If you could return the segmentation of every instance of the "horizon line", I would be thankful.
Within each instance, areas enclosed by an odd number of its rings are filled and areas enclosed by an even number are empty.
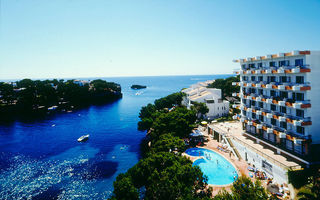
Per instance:
[[[176,76],[201,76],[220,75],[233,75],[233,73],[219,73],[215,74],[189,74],[169,75],[134,75],[112,76],[97,76],[79,77],[54,77],[48,78],[50,77],[43,78],[37,77],[39,78],[32,78],[28,77],[22,78],[6,78],[4,79],[0,78],[0,81],[11,80],[21,80],[25,79],[38,80],[49,80],[58,79],[56,80],[66,79],[70,80],[75,79],[84,79],[93,78],[97,79],[108,78],[117,78],[136,77],[157,77]]]

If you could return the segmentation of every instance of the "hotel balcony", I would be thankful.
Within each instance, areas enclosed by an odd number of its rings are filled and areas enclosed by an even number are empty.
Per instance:
[[[277,73],[281,74],[286,72],[285,71],[284,68],[280,67],[282,68],[277,69]]]
[[[281,122],[286,122],[286,117],[280,116],[279,116],[278,120]]]
[[[268,89],[272,89],[273,84],[269,83],[270,84],[266,84],[266,88]]]
[[[279,133],[279,138],[281,139],[285,139],[287,135],[286,133],[282,132]]]
[[[241,93],[237,93],[237,96],[241,97],[239,98],[251,99],[262,102],[265,102],[271,104],[275,104],[280,106],[284,106],[291,107],[299,109],[308,108],[312,107],[311,106],[310,100],[299,101],[294,99],[283,98],[279,97],[270,97],[262,95],[258,95],[254,93],[247,93],[244,95]],[[248,97],[249,96],[251,97]]]
[[[272,118],[277,120],[280,122],[285,122],[293,124],[295,126],[307,126],[312,125],[312,122],[310,117],[302,117],[294,116],[283,113],[280,112],[267,110],[262,108],[261,110],[257,110],[257,108],[254,108],[245,106],[242,104],[241,106],[240,104],[240,109],[247,112],[248,113],[254,113],[257,115],[262,115],[269,119],[273,119]]]
[[[301,126],[302,125],[302,121],[298,120],[293,120],[293,125],[296,126]]]
[[[273,99],[266,99],[266,103],[271,104],[273,103]]]
[[[293,103],[292,106],[293,108],[297,109],[310,108],[311,106],[310,101],[303,101],[305,102],[301,102]]]
[[[273,129],[271,128],[267,128],[267,132],[268,134],[273,133]]]
[[[262,84],[261,83],[257,83],[256,85],[255,83],[256,88],[261,88],[262,86]]]
[[[270,67],[258,68],[260,69],[253,68],[241,70],[235,70],[234,72],[237,74],[280,74],[287,73],[287,74],[294,73],[304,73],[311,72],[309,65],[305,65],[301,66],[288,66],[274,67]]]
[[[286,106],[286,102],[284,101],[278,101],[278,105],[281,106]]]
[[[258,96],[257,98],[256,96],[256,101],[262,101],[262,97]]]
[[[285,85],[278,85],[278,88],[277,89],[281,90],[285,90]]]
[[[237,85],[243,87],[255,87],[261,89],[259,88],[274,89],[280,90],[297,91],[302,91],[311,90],[310,83],[308,82],[302,83],[292,83],[274,82],[261,82],[257,81],[251,82],[244,81],[240,82],[235,82],[231,84],[233,85]]]

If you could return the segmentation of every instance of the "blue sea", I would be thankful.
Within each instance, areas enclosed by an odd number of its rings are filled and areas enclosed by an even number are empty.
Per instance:
[[[194,76],[171,76],[149,77],[134,77],[102,78],[105,80],[120,83],[122,88],[123,98],[113,103],[85,108],[68,113],[58,113],[47,118],[27,121],[17,121],[7,124],[0,124],[0,199],[106,199],[112,193],[114,181],[119,173],[124,173],[139,161],[139,143],[146,133],[137,130],[138,115],[141,107],[154,102],[154,100],[180,90],[198,82],[220,78],[225,78],[232,75],[196,75]],[[135,94],[139,91],[130,89],[131,84],[147,85],[147,89],[139,90],[140,95]],[[90,134],[90,139],[84,143],[78,143],[76,139],[85,134]]]

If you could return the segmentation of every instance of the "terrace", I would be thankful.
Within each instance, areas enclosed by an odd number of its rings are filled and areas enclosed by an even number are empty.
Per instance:
[[[234,122],[230,123],[213,123],[208,126],[220,134],[224,135],[225,137],[230,138],[236,141],[244,146],[249,148],[261,156],[267,159],[274,164],[284,169],[300,169],[302,164],[309,164],[308,162],[288,152],[287,152],[280,148],[273,145],[242,130],[242,124],[239,122]]]

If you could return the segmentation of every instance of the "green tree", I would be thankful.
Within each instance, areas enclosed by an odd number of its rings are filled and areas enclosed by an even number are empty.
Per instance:
[[[161,113],[154,121],[152,127],[155,130],[151,133],[153,138],[158,138],[161,134],[166,133],[171,133],[175,136],[182,138],[184,138],[188,136],[191,132],[194,127],[194,124],[196,120],[196,115],[195,111],[191,110],[186,109],[188,108],[183,107],[179,107],[177,108],[171,112],[165,113]]]
[[[116,180],[113,184],[114,187],[113,196],[111,199],[124,200],[134,200],[139,199],[139,194],[137,189],[133,184],[131,176],[129,176],[126,174],[119,174],[116,179]]]
[[[268,199],[268,195],[264,187],[262,186],[260,181],[258,180],[253,183],[250,178],[242,176],[232,184],[231,193],[229,193],[224,190],[220,191],[219,194],[214,197],[214,200],[242,200],[246,200],[248,199],[253,200],[257,200]]]
[[[184,94],[180,92],[176,93],[174,93],[167,96],[166,97],[155,100],[154,104],[157,110],[165,108],[170,108],[174,106],[175,105],[181,105],[182,99]]]
[[[298,199],[301,200],[316,200],[320,199],[320,180],[318,179],[316,179],[316,180],[300,189],[300,190],[297,194]]]
[[[178,156],[168,152],[162,152],[150,155],[146,158],[139,161],[133,168],[129,169],[125,176],[131,176],[135,188],[145,188],[145,194],[144,199],[160,200],[165,199],[171,200],[176,199],[198,199],[210,197],[212,190],[207,188],[207,179],[203,175],[199,167],[193,167],[191,161],[184,157]],[[117,184],[120,180],[118,178],[114,184],[116,191],[124,191],[124,189],[116,188],[119,186],[123,188],[123,184]],[[129,184],[125,184],[126,187]],[[116,197],[115,191],[114,195]]]
[[[10,84],[2,82],[0,82],[0,95],[4,96],[2,97],[5,102],[5,103],[10,104],[11,104],[14,99],[14,93],[13,86]]]
[[[154,144],[151,144],[151,146],[150,153],[152,154],[162,152],[171,152],[175,151],[181,153],[185,151],[186,147],[185,143],[178,137],[176,137],[169,133],[170,134],[164,134],[160,136],[158,140],[156,140]]]
[[[198,117],[202,117],[203,116],[210,111],[209,110],[209,109],[205,103],[192,102],[193,105],[192,108],[193,109],[196,111]]]
[[[240,91],[240,87],[238,86],[234,86],[233,87],[232,82],[238,82],[240,81],[240,77],[238,74],[238,76],[226,78],[227,79],[216,79],[213,83],[208,86],[208,88],[217,88],[222,90],[222,94],[223,98],[227,97],[228,96],[232,96],[232,93],[238,92]]]

